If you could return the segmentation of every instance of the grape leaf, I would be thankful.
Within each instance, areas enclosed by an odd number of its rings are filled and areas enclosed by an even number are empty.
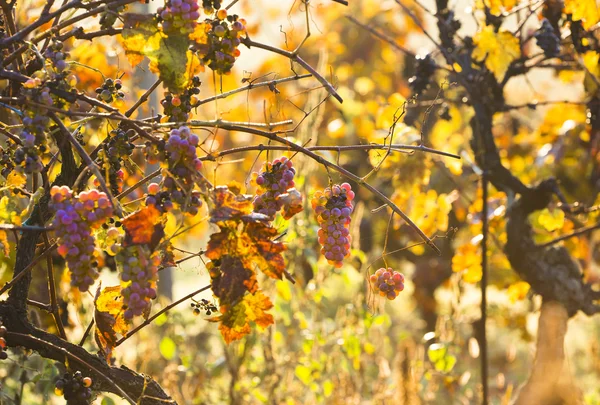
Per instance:
[[[240,339],[251,331],[249,322],[255,322],[260,328],[265,328],[274,323],[273,316],[266,312],[274,306],[266,295],[259,291],[253,294],[246,294],[241,301],[231,308],[227,307],[224,314],[221,318],[221,324],[219,328],[226,343],[231,343],[232,341]]]
[[[489,7],[489,11],[492,15],[496,16],[500,16],[504,11],[510,11],[513,7],[517,5],[518,0],[485,0],[485,4]]]
[[[123,226],[126,232],[125,238],[123,246],[146,244],[150,245],[152,251],[160,241],[164,235],[164,229],[160,221],[161,213],[152,205],[150,205],[124,218],[122,221]]]
[[[210,213],[210,221],[217,224],[226,222],[239,220],[243,217],[251,213],[253,209],[252,200],[252,196],[234,194],[227,186],[219,186],[214,189],[212,197],[214,203],[214,207]]]
[[[285,263],[281,253],[287,248],[281,243],[270,240],[278,235],[278,231],[269,225],[261,223],[251,223],[241,230],[241,234],[238,234],[237,227],[229,228],[224,228],[219,232],[211,235],[207,248],[206,256],[212,260],[216,260],[227,255],[239,257],[244,267],[248,269],[253,269],[256,265],[267,275],[272,278],[281,279],[283,274]]]
[[[211,287],[213,292],[219,299],[220,305],[234,305],[243,297],[246,292],[255,293],[258,287],[256,279],[256,274],[252,271],[245,268],[239,258],[228,255],[226,255],[219,260],[211,262],[209,268],[209,272],[211,276]]]
[[[10,245],[7,236],[6,231],[2,230],[1,232],[0,230],[0,247],[5,257],[8,257],[10,254]]]
[[[122,43],[129,61],[134,66],[140,63],[146,55],[150,61],[150,70],[157,73],[169,91],[177,94],[182,92],[186,87],[191,76],[199,70],[200,64],[188,49],[190,44],[190,40],[187,34],[171,34],[167,35],[159,29],[157,18],[149,13],[145,15],[128,13],[123,15],[124,25],[122,36]]]
[[[519,41],[510,31],[501,30],[497,33],[492,25],[486,25],[474,36],[473,40],[476,47],[473,52],[473,58],[478,61],[485,61],[485,65],[495,76],[499,81],[504,77],[508,68],[512,62],[521,56]]]
[[[95,329],[95,340],[107,360],[109,360],[118,339],[117,334],[125,335],[129,329],[129,323],[124,319],[123,302],[123,298],[120,293],[121,286],[113,286],[115,287],[98,288],[94,302],[95,309],[94,313]]]
[[[581,21],[584,29],[589,30],[593,26],[600,21],[600,14],[596,0],[565,0],[564,4],[565,6],[565,13],[572,14],[572,19],[575,21]]]

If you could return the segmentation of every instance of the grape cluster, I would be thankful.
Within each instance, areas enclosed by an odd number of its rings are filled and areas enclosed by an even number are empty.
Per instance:
[[[311,203],[320,227],[318,234],[318,241],[322,247],[321,252],[324,255],[328,262],[338,268],[342,266],[343,259],[349,255],[351,241],[351,237],[349,233],[349,227],[351,220],[350,216],[353,210],[352,200],[356,196],[347,182],[340,185],[334,185],[322,191],[317,191],[314,195]]]
[[[209,316],[214,313],[218,312],[217,306],[212,303],[206,299],[203,298],[198,301],[192,300],[194,301],[190,304],[193,311],[195,315],[199,315],[201,312],[205,312],[206,315]]]
[[[0,173],[5,179],[12,172],[15,166],[13,161],[13,157],[10,149],[6,150],[0,146]]]
[[[266,161],[260,171],[252,174],[253,184],[257,185],[257,194],[253,200],[254,212],[260,213],[272,218],[283,208],[289,211],[289,205],[298,203],[292,198],[287,198],[288,208],[284,208],[286,202],[286,198],[291,191],[294,195],[299,195],[295,189],[294,178],[296,171],[291,160],[286,157],[281,157],[270,163]],[[301,195],[300,197],[300,206],[301,204]]]
[[[124,303],[127,308],[124,314],[125,319],[131,319],[135,316],[141,315],[146,311],[150,309],[150,300],[155,299],[157,295],[156,290],[156,286],[158,267],[160,264],[160,257],[156,252],[152,253],[147,246],[141,245],[131,245],[120,250],[116,259],[121,268],[120,278],[126,286],[120,290],[124,299]]]
[[[68,64],[66,63],[66,59],[69,55],[69,53],[63,50],[64,46],[62,42],[53,39],[51,43],[47,48],[44,53],[44,57],[50,61],[54,67],[58,72],[62,72],[68,69]]]
[[[170,93],[166,93],[164,98],[161,102],[165,116],[161,119],[161,122],[186,122],[189,118],[189,114],[193,108],[198,105],[198,100],[197,96],[200,92],[200,88],[201,82],[199,77],[194,76],[191,81],[191,86],[180,95],[173,95]]]
[[[156,183],[149,184],[148,195],[146,199],[146,205],[153,205],[162,212],[169,211],[176,203],[181,210],[192,215],[196,215],[202,203],[199,192],[193,189],[200,177],[199,172],[202,167],[202,161],[198,158],[196,149],[199,142],[198,136],[192,133],[189,127],[182,126],[177,129],[173,129],[166,139],[164,148],[165,158],[163,164],[165,171],[165,177],[162,183],[162,188]]]
[[[390,267],[386,268],[380,268],[375,273],[370,276],[370,280],[373,290],[379,293],[379,295],[386,297],[390,300],[394,300],[400,292],[404,290],[404,276],[402,273],[395,271]]]
[[[409,85],[414,93],[418,94],[421,93],[429,87],[431,83],[431,76],[434,74],[436,67],[435,63],[432,57],[428,54],[424,56],[417,56],[416,60],[415,75],[409,79]]]
[[[58,252],[67,262],[68,267],[71,272],[71,285],[77,287],[83,292],[88,290],[98,276],[98,265],[97,258],[99,254],[96,250],[95,241],[92,233],[93,229],[98,228],[108,217],[112,216],[113,208],[109,199],[105,193],[95,190],[79,193],[76,197],[70,188],[66,186],[54,186],[51,190],[51,207],[56,213],[53,223],[58,239]]]
[[[107,175],[108,182],[112,193],[116,195],[120,193],[123,185],[123,178],[124,174],[122,170],[122,163],[124,159],[128,159],[133,153],[135,146],[130,140],[135,134],[134,129],[125,130],[120,127],[110,132],[108,141],[98,153],[97,163]]]
[[[537,44],[543,51],[545,56],[549,58],[558,56],[560,52],[560,39],[556,34],[551,24],[547,19],[543,19],[541,27],[538,29],[534,35]]]
[[[205,44],[194,44],[192,48],[202,56],[201,60],[203,64],[220,74],[229,74],[240,52],[238,48],[241,43],[240,38],[246,33],[246,21],[240,18],[236,15],[227,15],[226,10],[222,9],[217,12],[217,18],[213,20],[208,20],[207,41]]]
[[[161,21],[163,31],[170,32],[179,32],[183,34],[189,33],[193,31],[199,17],[199,6],[196,0],[167,0],[164,7],[160,7],[157,11]]]
[[[67,372],[55,382],[55,394],[59,396],[64,396],[67,405],[89,405],[92,395],[92,388],[91,390],[92,380],[90,377],[84,377],[79,370],[72,375]]]
[[[221,0],[203,0],[202,2],[202,6],[205,13],[205,14],[210,15],[221,8]]]
[[[29,173],[35,173],[40,172],[43,168],[43,164],[40,155],[44,153],[48,150],[47,143],[47,138],[45,132],[49,123],[49,119],[47,115],[47,109],[40,107],[27,107],[23,109],[23,115],[22,119],[23,127],[19,135],[22,144],[16,149],[14,156],[14,162],[19,170]],[[25,99],[49,106],[54,106],[54,101],[50,93],[49,87],[39,78],[33,78],[24,83],[21,92]]]
[[[8,356],[7,352],[8,348],[5,338],[7,332],[7,328],[3,325],[2,321],[0,319],[0,360],[5,360],[9,357]]]
[[[121,90],[122,88],[122,83],[120,79],[115,79],[107,78],[101,86],[95,89],[98,99],[105,102],[109,104],[113,102],[122,100],[125,95]]]

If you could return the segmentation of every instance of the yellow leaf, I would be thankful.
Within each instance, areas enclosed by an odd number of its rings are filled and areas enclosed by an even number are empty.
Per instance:
[[[485,4],[489,7],[491,15],[499,16],[505,11],[510,11],[518,2],[518,0],[485,0]]]
[[[499,81],[504,77],[509,66],[512,62],[521,56],[519,40],[515,37],[510,32],[503,30],[496,32],[492,25],[487,25],[472,38],[476,47],[473,53],[474,60],[481,61],[485,60],[485,65],[495,76]]]
[[[597,0],[565,0],[565,13],[572,14],[572,19],[575,21],[582,21],[583,29],[589,30],[594,25],[600,21],[600,15],[596,1]]]
[[[27,179],[26,175],[22,173],[16,172],[18,171],[12,171],[8,176],[6,185],[10,187],[21,187],[25,186]]]
[[[274,323],[274,317],[266,312],[273,307],[273,305],[268,297],[264,295],[261,291],[258,291],[253,294],[245,294],[243,301],[245,305],[245,312],[248,320],[256,323],[261,328],[265,328]]]
[[[475,283],[481,280],[482,272],[480,255],[478,246],[471,243],[466,243],[457,249],[452,259],[452,268],[453,272],[462,273],[463,279],[466,282],[471,283]]]
[[[96,311],[108,313],[114,317],[116,322],[113,329],[124,336],[129,330],[129,326],[123,315],[124,315],[123,304],[123,298],[121,295],[121,287],[119,286],[105,287],[95,301]]]
[[[525,298],[530,289],[530,285],[526,282],[520,281],[509,286],[507,290],[507,294],[511,302],[514,303],[519,300]]]
[[[549,232],[553,232],[554,231],[562,228],[564,223],[565,217],[564,211],[557,209],[553,209],[551,212],[548,208],[544,208],[546,209],[541,210],[537,219],[538,223],[546,230]]]

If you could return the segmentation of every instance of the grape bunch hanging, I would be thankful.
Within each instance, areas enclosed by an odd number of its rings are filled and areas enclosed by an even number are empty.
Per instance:
[[[132,245],[121,249],[117,255],[116,261],[121,267],[120,276],[124,286],[121,290],[124,304],[127,308],[124,313],[124,317],[129,320],[136,316],[141,315],[150,309],[151,301],[157,297],[156,286],[158,270],[161,261],[158,252],[151,252],[147,246],[139,245]]]
[[[195,44],[193,49],[200,54],[202,63],[210,68],[220,74],[229,74],[240,52],[238,48],[241,43],[241,37],[246,33],[246,21],[236,15],[228,15],[225,9],[217,11],[217,18],[211,21],[207,19],[207,42],[203,44]]]
[[[349,230],[353,208],[352,200],[353,202],[355,195],[349,183],[344,183],[340,185],[334,185],[322,191],[315,192],[311,202],[320,228],[318,232],[318,240],[322,248],[320,253],[324,255],[328,262],[338,268],[342,266],[343,259],[350,254],[351,237]]]
[[[80,371],[78,371],[73,374],[67,372],[59,379],[55,382],[55,394],[59,396],[64,396],[67,405],[89,405],[92,395],[91,385],[93,380],[89,377],[84,377]]]
[[[560,38],[556,34],[551,24],[547,19],[543,19],[541,27],[538,29],[534,35],[537,44],[543,51],[545,56],[549,58],[558,56],[560,53]]]
[[[402,273],[395,271],[390,267],[386,268],[379,268],[374,274],[370,276],[370,280],[373,290],[383,297],[386,297],[390,300],[394,300],[400,292],[404,290],[404,276]]]
[[[164,7],[160,7],[157,11],[161,21],[163,31],[168,32],[178,32],[184,34],[192,32],[197,23],[198,18],[200,17],[199,10],[199,6],[197,0],[167,0]]]
[[[257,194],[253,200],[254,212],[263,214],[273,219],[278,212],[283,209],[284,218],[288,219],[299,211],[294,209],[299,205],[300,211],[302,203],[300,194],[294,188],[295,184],[294,179],[296,171],[291,160],[286,157],[282,157],[270,162],[265,162],[259,173],[254,172],[252,176],[252,181],[257,187]],[[297,194],[300,198],[291,198]]]
[[[107,78],[101,86],[95,89],[96,95],[97,93],[97,98],[109,104],[115,101],[119,101],[123,99],[125,95],[122,89],[122,81],[119,79],[115,79]]]
[[[87,291],[98,277],[98,264],[97,259],[99,255],[96,249],[94,236],[92,234],[93,230],[97,228],[108,218],[113,215],[113,208],[109,199],[105,193],[94,190],[80,193],[76,196],[68,186],[54,186],[51,190],[51,206],[55,213],[55,217],[52,224],[55,228],[58,239],[58,252],[66,261],[71,274],[71,285],[83,292]]]
[[[148,188],[148,195],[146,199],[146,205],[153,205],[161,212],[169,212],[176,205],[182,211],[195,216],[202,204],[199,191],[194,190],[194,185],[200,182],[201,177],[199,173],[202,167],[202,161],[198,158],[196,149],[199,143],[199,137],[192,133],[189,127],[182,126],[177,129],[173,129],[166,139],[164,148],[165,160],[162,164],[165,173],[165,177],[161,188],[159,184],[155,183],[150,184]]]
[[[110,131],[108,141],[98,153],[97,163],[103,169],[112,193],[116,195],[122,191],[124,173],[121,167],[124,159],[128,159],[133,153],[135,146],[130,139],[135,135],[135,131],[131,129],[125,130],[120,127]],[[96,178],[96,186],[100,186],[99,185]]]
[[[199,101],[197,96],[200,92],[200,88],[201,82],[199,76],[194,76],[191,80],[191,84],[181,95],[174,95],[170,93],[166,93],[164,99],[160,101],[165,115],[161,118],[161,122],[184,122],[188,121],[192,108],[197,107]]]

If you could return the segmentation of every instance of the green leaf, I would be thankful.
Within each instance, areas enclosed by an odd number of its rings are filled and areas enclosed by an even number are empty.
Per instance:
[[[175,357],[176,349],[176,345],[174,341],[170,338],[168,337],[163,337],[159,345],[159,350],[162,356],[167,360],[171,360]]]

